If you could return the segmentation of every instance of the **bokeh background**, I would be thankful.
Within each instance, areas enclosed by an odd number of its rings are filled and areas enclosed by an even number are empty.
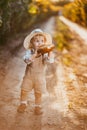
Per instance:
[[[18,35],[24,32],[24,31],[28,31],[32,26],[35,27],[35,24],[40,23],[45,20],[52,16],[57,15],[63,15],[67,18],[74,22],[75,22],[80,25],[86,28],[87,26],[87,1],[85,0],[0,0],[0,44],[6,43],[9,37],[13,37],[16,35]]]
[[[0,0],[0,130],[87,130],[87,0]],[[38,116],[34,115],[34,92],[32,91],[29,96],[27,109],[25,113],[21,114],[17,112],[18,105],[20,104],[20,98],[21,86],[26,69],[26,65],[23,60],[22,56],[23,57],[25,53],[25,50],[23,46],[23,42],[25,38],[32,30],[40,27],[44,31],[49,33],[52,37],[55,47],[54,51],[55,59],[55,64],[48,64],[48,67],[46,77],[47,85],[47,89],[49,96],[43,98],[42,106],[44,112],[42,116]]]

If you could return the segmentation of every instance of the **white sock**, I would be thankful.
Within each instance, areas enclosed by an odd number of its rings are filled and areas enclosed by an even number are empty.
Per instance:
[[[21,101],[21,104],[26,104],[27,106],[27,101]]]

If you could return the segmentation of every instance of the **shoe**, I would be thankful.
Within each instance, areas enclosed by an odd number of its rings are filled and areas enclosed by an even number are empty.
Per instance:
[[[40,115],[43,114],[41,107],[35,107],[35,111],[34,111],[36,115]]]
[[[21,113],[25,112],[27,105],[23,103],[21,104],[20,105],[17,110],[17,111]]]

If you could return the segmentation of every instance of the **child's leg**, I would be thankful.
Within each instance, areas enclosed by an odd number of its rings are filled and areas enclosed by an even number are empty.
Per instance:
[[[18,112],[24,112],[27,106],[28,93],[28,91],[22,90],[21,91],[21,97],[20,104],[18,108]]]
[[[35,92],[35,114],[42,114],[42,110],[41,103],[42,94],[40,93]]]
[[[32,84],[32,80],[30,80],[28,75],[26,74],[23,79],[22,86],[21,87],[21,91],[20,104],[18,108],[18,112],[24,112],[27,106],[27,102],[29,93],[32,89],[33,85]]]
[[[27,91],[22,89],[21,92],[20,104],[18,108],[18,112],[24,112],[27,106],[27,102],[29,93],[31,91],[27,90]]]
[[[42,114],[42,109],[41,105],[42,101],[42,88],[45,87],[46,87],[46,80],[45,79],[39,80],[41,79],[38,79],[35,84],[34,90],[35,94],[35,114]]]

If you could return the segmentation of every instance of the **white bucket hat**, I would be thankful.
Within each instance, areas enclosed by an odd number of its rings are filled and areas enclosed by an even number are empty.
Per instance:
[[[27,49],[31,48],[30,43],[31,45],[30,41],[34,36],[38,34],[43,34],[41,35],[45,36],[46,40],[46,45],[48,45],[52,44],[52,38],[50,34],[44,32],[40,29],[36,29],[32,31],[25,39],[23,44],[25,49]]]

